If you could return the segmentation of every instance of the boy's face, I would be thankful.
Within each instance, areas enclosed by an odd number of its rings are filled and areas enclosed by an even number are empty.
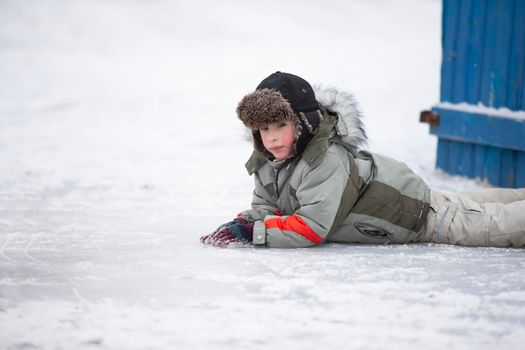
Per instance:
[[[292,154],[295,135],[295,123],[290,120],[272,123],[259,128],[259,130],[265,149],[271,153],[278,161],[286,158]]]

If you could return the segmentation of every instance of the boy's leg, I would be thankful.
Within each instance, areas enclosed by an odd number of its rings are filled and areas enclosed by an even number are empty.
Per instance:
[[[427,216],[426,230],[421,240],[423,242],[444,243],[448,243],[447,233],[451,222],[457,209],[457,205],[450,200],[447,195],[438,191],[431,190],[430,199],[430,207]]]
[[[495,203],[487,203],[484,205],[487,214],[491,215],[491,222],[487,242],[487,246],[507,247],[505,246],[525,247],[525,200],[505,204]]]
[[[525,200],[525,188],[516,189],[504,188],[490,188],[486,189],[480,189],[460,192],[456,194],[460,197],[467,198],[474,201],[478,203],[509,203],[517,201]]]
[[[525,200],[513,202],[508,204],[498,203],[492,203],[480,204],[459,194],[453,195],[431,191],[431,208],[427,220],[427,229],[422,241],[469,246],[486,246],[507,247],[511,246],[520,247],[525,246],[525,205]]]

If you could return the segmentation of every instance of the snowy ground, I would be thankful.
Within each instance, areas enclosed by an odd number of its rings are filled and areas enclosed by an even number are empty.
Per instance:
[[[418,112],[438,102],[441,2],[428,0],[379,1],[244,1],[0,0],[0,349],[211,349],[324,349],[329,348],[398,349],[522,349],[525,341],[525,258],[523,250],[467,248],[432,245],[371,246],[331,245],[302,250],[222,249],[200,246],[198,238],[249,205],[252,182],[242,167],[251,150],[234,115],[237,101],[267,75],[279,69],[355,92],[365,114],[371,149],[405,161],[437,189],[454,190],[483,186],[473,181],[434,172],[436,140],[418,120]]]

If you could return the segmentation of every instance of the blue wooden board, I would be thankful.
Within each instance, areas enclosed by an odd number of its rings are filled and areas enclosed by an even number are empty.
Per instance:
[[[445,171],[451,174],[478,178],[493,185],[503,187],[525,187],[525,152],[496,147],[485,145],[474,144],[445,138],[438,138],[438,153],[436,167]]]
[[[443,52],[441,74],[441,102],[447,102],[476,104],[480,102],[486,106],[498,108],[505,107],[516,111],[525,109],[525,90],[523,86],[525,75],[525,0],[443,0],[442,41]]]
[[[442,35],[442,45],[443,53],[441,71],[440,102],[464,103],[497,108],[505,107],[513,111],[525,111],[525,0],[443,0]],[[499,117],[483,114],[457,111],[436,107],[432,109],[440,115],[440,126],[431,127],[430,132],[438,137],[438,153],[436,166],[450,173],[483,179],[495,185],[509,187],[525,187],[525,120]]]
[[[430,128],[430,133],[444,138],[460,141],[486,145],[522,151],[525,151],[525,120],[506,118],[486,115],[484,114],[476,114],[446,109],[434,107],[432,110],[439,115],[440,122],[439,126]]]

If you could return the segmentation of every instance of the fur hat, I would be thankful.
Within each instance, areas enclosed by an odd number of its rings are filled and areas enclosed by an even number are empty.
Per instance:
[[[251,129],[255,149],[271,158],[271,153],[265,149],[259,132],[260,127],[276,122],[288,120],[294,121],[296,132],[294,146],[294,155],[302,153],[315,133],[322,119],[322,115],[319,110],[319,105],[316,99],[315,94],[310,84],[305,80],[292,74],[280,72],[276,72],[264,79],[257,87],[255,91],[243,97],[237,108],[237,115],[246,127]]]

